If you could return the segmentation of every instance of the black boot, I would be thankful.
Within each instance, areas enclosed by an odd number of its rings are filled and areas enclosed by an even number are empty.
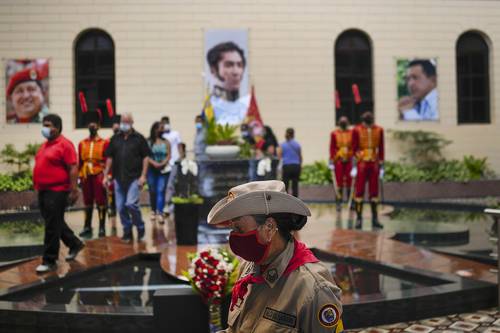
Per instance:
[[[93,210],[93,206],[86,206],[84,211],[85,217],[84,226],[83,230],[79,233],[79,236],[85,238],[91,238],[92,236],[92,229],[91,225],[92,219]]]
[[[376,200],[372,200],[370,204],[371,204],[372,222],[372,228],[374,229],[379,228],[377,229],[382,229],[383,227],[384,226],[380,224],[378,220],[378,213],[377,209],[378,207],[378,203]]]
[[[355,229],[362,229],[362,216],[363,206],[363,202],[362,200],[360,201],[355,201],[355,209],[357,216],[356,215],[356,220]]]
[[[106,211],[106,206],[100,206],[98,207],[99,223],[99,231],[98,236],[101,237],[105,237],[105,229]]]

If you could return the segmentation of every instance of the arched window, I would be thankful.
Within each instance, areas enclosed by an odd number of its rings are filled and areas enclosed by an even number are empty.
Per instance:
[[[490,103],[489,80],[489,46],[481,34],[476,32],[469,31],[462,34],[459,38],[456,45],[457,83],[458,119],[458,124],[473,123],[490,123]]]
[[[357,30],[347,30],[338,37],[335,44],[335,75],[336,97],[338,99],[336,103],[336,120],[343,115],[347,116],[352,124],[359,123],[361,114],[365,111],[373,111],[372,69],[372,55],[371,44],[369,38],[364,32]],[[356,100],[354,90],[352,85],[356,85],[359,92],[360,100]]]
[[[101,111],[103,116],[103,127],[111,127],[111,120],[107,113],[106,104],[106,99],[111,99],[114,108],[115,100],[115,68],[114,43],[110,35],[103,31],[98,29],[90,29],[80,34],[77,39],[75,45],[75,111],[76,127],[79,128],[85,127],[83,116],[79,100],[79,92],[83,92],[87,102],[88,110],[95,111],[98,107]]]

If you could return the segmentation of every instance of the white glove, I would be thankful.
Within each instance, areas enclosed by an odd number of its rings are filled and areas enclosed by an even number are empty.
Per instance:
[[[379,179],[381,179],[381,181],[384,177],[385,172],[383,167],[382,166],[379,170]]]
[[[332,171],[336,170],[335,169],[335,167],[334,163],[330,162],[328,166],[328,168]]]
[[[358,172],[357,167],[353,167],[350,172],[350,176],[353,178],[355,178],[356,177]]]

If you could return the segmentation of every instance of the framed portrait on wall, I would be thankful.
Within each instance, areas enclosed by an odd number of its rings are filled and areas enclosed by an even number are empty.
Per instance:
[[[6,109],[6,121],[11,124],[22,123],[40,123],[45,115],[49,113],[49,63],[48,59],[41,58],[39,59],[10,59],[6,61]]]
[[[205,31],[204,62],[205,66],[205,83],[209,89],[211,106],[213,106],[214,116],[217,123],[222,124],[238,125],[244,121],[248,108],[250,100],[249,90],[248,65],[248,30],[244,29],[236,29],[228,30],[214,29]]]
[[[437,86],[437,63],[436,58],[414,59],[397,59],[397,98],[398,116],[401,121],[439,121],[439,96]]]

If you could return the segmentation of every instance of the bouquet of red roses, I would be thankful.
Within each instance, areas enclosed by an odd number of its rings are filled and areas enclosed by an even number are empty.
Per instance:
[[[221,329],[220,306],[225,296],[231,293],[238,274],[237,268],[239,264],[238,259],[223,248],[210,248],[201,252],[188,254],[188,258],[191,263],[188,271],[184,271],[183,274],[189,281],[194,289],[201,295],[203,300],[209,307],[211,329]]]

